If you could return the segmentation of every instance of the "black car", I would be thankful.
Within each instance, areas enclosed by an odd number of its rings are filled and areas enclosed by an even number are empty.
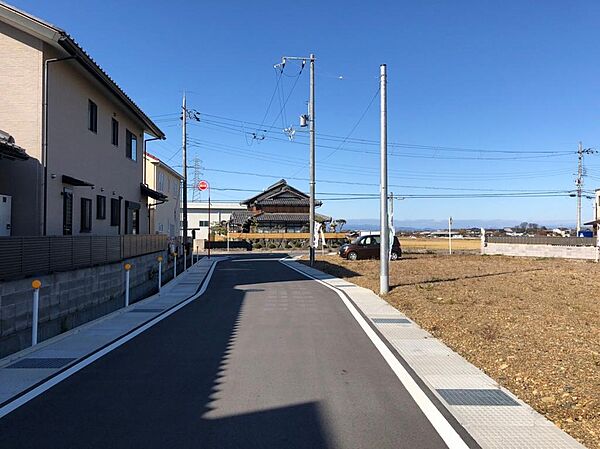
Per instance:
[[[379,258],[380,254],[380,235],[367,235],[356,238],[352,243],[342,245],[339,249],[339,255],[344,258],[350,260],[373,258]],[[402,251],[400,243],[397,237],[394,235],[391,253],[391,260],[396,260],[402,256]]]

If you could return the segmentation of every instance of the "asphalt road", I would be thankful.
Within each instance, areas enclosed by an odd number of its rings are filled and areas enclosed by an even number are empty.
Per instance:
[[[219,263],[205,295],[125,344],[14,411],[0,420],[0,448],[196,448],[382,448],[438,449],[446,447],[379,353],[334,292],[275,261],[242,261],[238,259]]]

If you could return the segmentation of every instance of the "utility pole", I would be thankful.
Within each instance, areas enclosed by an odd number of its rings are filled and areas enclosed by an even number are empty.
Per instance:
[[[302,61],[303,67],[307,60],[310,62],[309,110],[309,115],[308,119],[309,127],[309,133],[310,153],[309,164],[310,182],[309,180],[310,192],[309,223],[309,254],[310,266],[313,266],[315,261],[315,243],[318,242],[318,234],[315,240],[315,190],[316,186],[315,177],[315,63],[316,59],[314,54],[311,53],[309,57],[283,57],[281,63],[274,66],[283,68],[288,60],[297,60]],[[301,126],[305,126],[304,122],[307,116],[301,116]]]
[[[390,257],[389,250],[389,229],[388,206],[388,196],[387,191],[388,187],[387,172],[387,75],[386,64],[380,65],[380,164],[380,264],[380,294],[383,295],[389,293],[389,261]]]
[[[583,149],[582,142],[579,142],[578,151],[578,168],[577,177],[575,181],[577,192],[577,213],[576,232],[576,236],[578,236],[581,229],[581,207],[582,193],[584,182],[584,176],[585,176],[583,164],[583,159],[585,154],[592,154],[598,152],[591,148]]]
[[[187,118],[186,97],[184,91],[183,95],[182,112],[182,155],[183,177],[183,189],[182,193],[183,209],[183,244],[185,248],[187,238],[188,224],[187,187],[187,156],[186,152],[187,148],[187,137],[186,130]]]
[[[315,59],[314,54],[310,53],[310,86],[309,109],[309,125],[310,147],[310,191],[309,224],[311,232],[310,255],[310,266],[314,266],[315,258],[315,190],[315,92],[314,73]]]

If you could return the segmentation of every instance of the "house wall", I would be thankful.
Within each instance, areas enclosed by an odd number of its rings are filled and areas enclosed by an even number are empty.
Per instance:
[[[156,233],[165,234],[171,237],[176,237],[180,235],[181,227],[180,195],[180,178],[175,176],[172,172],[148,158],[146,161],[146,181],[149,187],[162,193],[168,196],[167,202],[152,207],[150,214],[150,233]],[[159,181],[161,176],[164,177],[162,182]],[[150,199],[151,203],[154,200]]]
[[[49,98],[48,115],[48,216],[47,235],[63,235],[62,194],[64,187],[71,187],[62,183],[62,175],[67,175],[94,184],[94,188],[88,187],[73,187],[73,235],[81,234],[80,225],[81,197],[92,199],[92,234],[109,235],[124,234],[126,216],[125,201],[140,203],[139,230],[141,234],[148,233],[147,197],[141,195],[140,184],[143,178],[143,126],[117,102],[109,91],[98,83],[75,61],[66,61],[50,65],[48,77],[48,94]],[[110,215],[110,199],[121,197],[121,226],[111,226]],[[137,156],[135,161],[126,157],[126,129],[137,135]],[[88,130],[88,100],[92,100],[98,107],[97,133]],[[96,219],[96,195],[106,196],[106,219]],[[118,147],[111,144],[111,120],[113,116],[119,123]],[[56,57],[53,47],[45,46],[45,57]]]
[[[41,231],[41,218],[42,184],[43,175],[41,154],[42,138],[42,42],[0,21],[0,59],[2,66],[0,73],[0,128],[12,135],[19,146],[25,149],[30,158],[26,161],[13,161],[0,158],[0,193],[12,196],[12,235],[39,235]]]
[[[196,229],[196,239],[208,239],[208,226],[200,226],[200,222],[209,222],[208,206],[207,203],[188,204],[188,236],[192,236],[192,229]],[[246,207],[234,203],[225,205],[216,203],[211,204],[210,223],[218,223],[222,221],[229,221],[232,213],[238,210],[246,210]]]

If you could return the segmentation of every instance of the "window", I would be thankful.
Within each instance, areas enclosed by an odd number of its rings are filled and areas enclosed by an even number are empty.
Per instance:
[[[111,143],[116,146],[118,146],[119,136],[119,122],[113,118],[111,120],[111,131],[112,129],[111,138]]]
[[[119,226],[120,224],[120,202],[117,198],[112,198],[111,201],[111,226]]]
[[[92,100],[88,100],[88,129],[93,132],[97,134],[97,106]]]
[[[126,156],[134,161],[138,160],[137,159],[137,139],[135,135],[128,130],[126,132]]]
[[[97,195],[97,214],[96,218],[99,219],[105,219],[106,217],[106,197],[101,195]]]
[[[63,190],[63,235],[72,235],[72,230],[73,208],[73,193],[71,189],[65,188]]]
[[[203,220],[199,221],[199,227],[208,227],[209,223],[208,221],[201,221]]]
[[[81,198],[81,227],[80,232],[90,232],[92,227],[92,200],[87,198]]]
[[[162,171],[158,173],[158,189],[156,189],[160,192],[165,192],[165,175]]]

